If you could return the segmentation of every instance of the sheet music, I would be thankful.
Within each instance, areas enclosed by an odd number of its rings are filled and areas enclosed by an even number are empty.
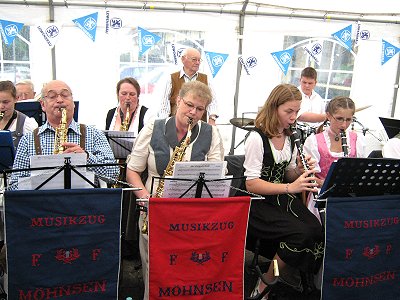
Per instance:
[[[70,157],[70,162],[72,166],[77,165],[86,165],[87,156],[86,153],[62,153],[64,154],[50,155],[35,155],[30,158],[30,168],[47,167],[60,167],[64,166],[65,157]],[[18,183],[18,190],[33,190],[51,176],[58,171],[58,168],[53,170],[35,170],[31,171],[31,177],[19,178]],[[64,189],[64,172],[60,172],[60,173],[44,185],[41,189]],[[91,188],[93,187],[72,170],[71,173],[71,188]],[[94,173],[87,171],[85,167],[75,169],[86,178],[92,182],[94,181]]]
[[[192,161],[190,162],[176,162],[174,166],[173,178],[190,179],[194,181],[164,180],[164,188],[163,197],[179,197],[192,186],[199,177],[200,173],[205,173],[204,180],[209,180],[225,178],[225,173],[227,162],[225,161],[216,162],[200,161]],[[223,180],[215,182],[207,182],[205,183],[213,197],[228,197],[232,180]],[[186,198],[194,198],[196,193],[196,185],[183,197]],[[205,187],[203,188],[201,197],[206,198],[210,197]],[[232,176],[226,177],[231,178]]]
[[[136,137],[135,137],[133,132],[125,131],[109,131],[106,130],[102,132],[104,132],[110,145],[116,159],[126,159],[127,156],[131,153],[134,143]]]

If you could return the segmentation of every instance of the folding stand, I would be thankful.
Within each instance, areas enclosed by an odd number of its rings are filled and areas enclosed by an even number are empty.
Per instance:
[[[135,137],[133,132],[125,131],[111,131],[103,130],[104,134],[105,134],[114,154],[115,159],[124,159],[124,161],[131,152],[135,138]]]
[[[369,196],[389,194],[400,194],[400,159],[354,158],[342,158],[332,164],[319,194],[318,199],[336,196],[334,197],[348,196],[352,197]],[[317,200],[318,203],[325,203],[325,200]]]

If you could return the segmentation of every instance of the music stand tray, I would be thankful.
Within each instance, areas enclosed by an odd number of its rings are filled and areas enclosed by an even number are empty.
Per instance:
[[[15,156],[15,150],[12,137],[11,132],[7,130],[0,130],[0,171],[2,171],[5,169],[10,169],[12,168]]]
[[[400,194],[400,159],[356,158],[342,158],[332,164],[319,194],[319,198],[338,197],[348,197],[372,196],[388,194],[391,195]]]

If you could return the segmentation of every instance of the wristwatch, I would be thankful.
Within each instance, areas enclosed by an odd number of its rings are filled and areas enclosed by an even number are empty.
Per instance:
[[[214,120],[215,122],[216,120],[219,116],[214,114],[212,115],[210,115],[209,118],[210,119]]]

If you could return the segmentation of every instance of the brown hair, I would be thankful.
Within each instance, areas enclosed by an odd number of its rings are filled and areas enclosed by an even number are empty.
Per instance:
[[[355,112],[355,104],[353,100],[351,98],[343,96],[338,96],[329,101],[329,102],[326,107],[325,111],[331,115],[332,115],[337,112],[337,111],[339,108],[346,109],[351,109],[352,111],[353,116]]]
[[[277,112],[278,107],[283,104],[287,102],[295,100],[300,101],[302,100],[302,95],[298,88],[293,85],[289,84],[280,84],[273,89],[270,94],[260,111],[259,111],[255,120],[255,126],[261,130],[269,138],[276,136],[279,136],[278,128],[279,122]],[[285,129],[285,134],[290,135],[290,131]]]
[[[9,92],[14,99],[16,99],[16,89],[13,83],[14,82],[8,81],[10,80],[6,80],[4,81],[0,81],[0,91],[3,92]]]
[[[118,96],[120,89],[120,88],[123,83],[128,83],[132,85],[133,85],[136,90],[137,94],[137,98],[138,96],[139,98],[141,89],[139,84],[137,80],[131,77],[127,77],[122,79],[117,83],[116,90]]]
[[[315,80],[317,80],[317,73],[315,69],[311,67],[307,67],[303,69],[301,73],[301,77],[311,78]]]

